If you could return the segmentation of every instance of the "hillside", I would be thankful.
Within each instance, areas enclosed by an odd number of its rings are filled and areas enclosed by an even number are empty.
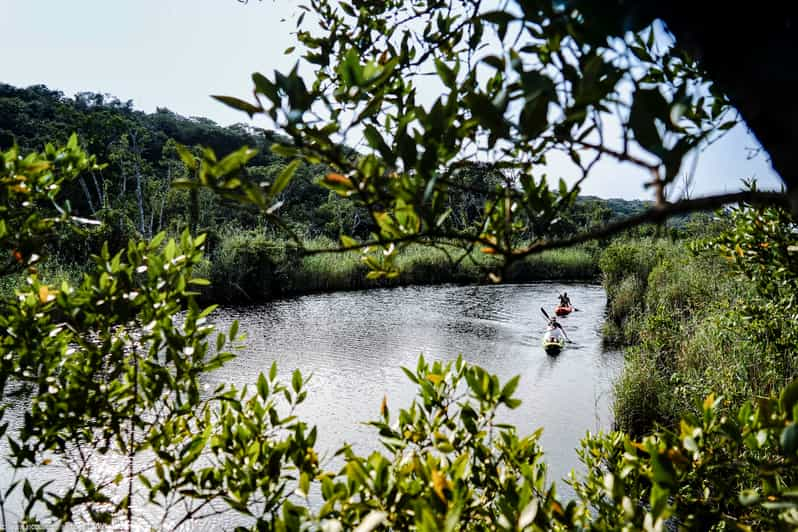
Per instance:
[[[0,148],[6,149],[16,142],[24,152],[43,148],[46,142],[64,142],[72,132],[78,133],[81,144],[106,167],[65,191],[74,209],[84,215],[100,219],[106,223],[105,237],[120,244],[135,233],[147,237],[163,230],[176,232],[187,225],[189,216],[186,193],[170,189],[171,182],[188,174],[176,151],[176,143],[193,148],[209,147],[220,157],[244,145],[258,149],[258,154],[249,162],[248,173],[253,179],[270,180],[289,162],[270,151],[276,139],[274,132],[241,124],[223,127],[206,118],[182,116],[162,107],[150,114],[135,109],[131,100],[124,101],[107,94],[84,92],[71,97],[42,85],[20,88],[0,83]],[[342,232],[367,235],[371,228],[367,214],[314,184],[325,168],[302,165],[284,195],[280,214],[299,235],[336,237]],[[580,229],[638,213],[649,204],[641,200],[603,199],[592,196],[579,197],[572,211],[563,215],[560,231],[564,236]],[[202,194],[198,228],[218,235],[234,227],[248,229],[262,227],[265,222],[257,211],[228,203],[208,193]],[[452,224],[463,231],[479,216],[484,206],[482,195],[462,194],[452,198]],[[492,186],[497,180],[477,167],[460,175],[472,185]]]

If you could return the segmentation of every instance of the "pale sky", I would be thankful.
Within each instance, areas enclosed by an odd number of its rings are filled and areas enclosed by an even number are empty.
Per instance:
[[[162,106],[184,116],[204,116],[224,125],[241,122],[260,127],[269,127],[263,118],[253,120],[211,99],[209,94],[224,94],[250,99],[252,72],[259,71],[270,77],[273,70],[288,71],[299,55],[284,55],[283,50],[296,44],[291,16],[296,2],[289,0],[252,0],[247,5],[231,0],[0,0],[0,82],[22,87],[40,83],[71,96],[80,91],[109,93],[124,101],[132,99],[136,108],[149,113]],[[763,154],[749,161],[747,149],[758,147],[757,141],[740,125],[699,155],[693,195],[739,190],[742,178],[756,177],[761,188],[777,188],[782,184]],[[595,176],[585,182],[582,193],[608,198],[651,199],[653,194],[642,187],[646,177],[626,166],[608,162],[596,167]]]

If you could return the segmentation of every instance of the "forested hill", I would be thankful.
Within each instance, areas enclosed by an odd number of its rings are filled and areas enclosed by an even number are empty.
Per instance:
[[[169,184],[188,173],[175,148],[177,143],[190,147],[207,146],[221,157],[245,145],[259,149],[258,153],[249,163],[249,174],[266,179],[279,171],[287,161],[273,154],[270,148],[275,138],[271,132],[239,124],[223,127],[208,119],[199,117],[184,117],[162,108],[151,114],[134,109],[132,101],[122,101],[110,95],[84,92],[72,98],[41,85],[20,88],[0,83],[0,148],[7,149],[16,142],[23,153],[42,149],[46,143],[64,143],[72,132],[78,133],[80,144],[105,165],[104,169],[84,178],[66,193],[75,210],[105,221],[120,243],[136,232],[148,237],[161,230],[181,230],[188,218],[186,192],[171,189]],[[259,224],[256,210],[225,203],[209,193],[202,193],[199,226],[203,230],[217,230],[225,224],[249,227]],[[328,192],[312,185],[320,170],[305,166],[297,172],[284,215],[306,225],[308,218],[308,210],[300,207],[292,211],[291,206],[321,205],[327,200]]]
[[[7,149],[16,142],[24,152],[42,149],[47,142],[64,142],[72,132],[76,132],[82,145],[102,163],[107,165],[103,170],[85,178],[66,192],[74,208],[83,214],[103,220],[107,226],[105,237],[120,243],[137,233],[146,237],[164,229],[178,231],[187,224],[186,192],[172,190],[169,184],[187,172],[175,149],[176,143],[191,147],[208,146],[220,157],[244,145],[258,148],[258,154],[249,164],[249,174],[269,181],[288,161],[273,154],[270,148],[275,139],[273,132],[240,124],[223,127],[206,118],[181,116],[163,107],[151,114],[136,110],[131,100],[124,101],[106,94],[84,92],[71,97],[42,85],[20,88],[0,83],[0,148]],[[340,232],[363,233],[370,229],[365,214],[314,184],[325,169],[302,166],[290,188],[286,190],[281,214],[299,234],[337,236]],[[580,197],[573,212],[564,218],[563,232],[638,212],[646,207],[646,202]],[[228,204],[209,193],[202,195],[199,228],[219,234],[232,227],[252,228],[264,224],[256,211]],[[482,206],[478,198],[462,198],[462,204],[453,206],[455,223],[465,224]],[[482,179],[490,185],[490,178],[478,176],[471,179]]]

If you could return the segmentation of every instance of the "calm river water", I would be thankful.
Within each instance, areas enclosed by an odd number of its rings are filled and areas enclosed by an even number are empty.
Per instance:
[[[336,468],[331,456],[345,441],[362,454],[381,447],[375,431],[362,423],[377,417],[384,396],[393,415],[412,402],[416,389],[401,370],[402,366],[414,368],[421,352],[429,360],[453,360],[461,353],[465,360],[498,375],[503,383],[515,375],[522,376],[516,394],[523,402],[516,410],[505,410],[498,421],[514,423],[522,436],[544,427],[541,440],[551,480],[557,481],[559,493],[567,498],[572,490],[561,481],[572,469],[580,469],[575,450],[585,433],[611,427],[611,389],[623,363],[622,353],[602,350],[600,328],[605,315],[606,296],[600,285],[539,283],[526,285],[417,287],[312,295],[256,306],[220,308],[210,318],[222,328],[238,319],[241,331],[247,333],[246,348],[231,362],[204,378],[210,386],[224,382],[241,386],[255,383],[259,372],[267,372],[274,360],[287,381],[295,367],[310,377],[308,398],[297,413],[309,424],[319,427],[317,446],[324,467]],[[578,311],[560,320],[573,342],[557,357],[546,355],[539,342],[546,325],[540,307],[551,313],[561,291],[568,291]],[[236,515],[191,524],[191,530],[229,529],[240,523]],[[56,480],[56,487],[66,479],[49,470],[26,470],[20,475],[37,482]],[[13,426],[21,422],[25,398],[17,404],[9,404],[6,416]],[[0,466],[1,488],[6,488],[16,478],[7,463]],[[110,470],[124,463],[107,455],[101,459]],[[9,510],[21,504],[18,493],[6,506]],[[15,524],[15,510],[6,515]],[[0,452],[8,451],[3,441]]]
[[[375,430],[360,423],[377,418],[384,395],[393,414],[410,404],[416,389],[399,368],[414,368],[421,352],[428,359],[451,360],[462,354],[465,360],[498,375],[503,382],[516,375],[522,376],[516,394],[523,402],[516,410],[505,410],[502,421],[515,424],[523,436],[543,426],[542,442],[552,480],[560,479],[579,466],[575,449],[586,432],[611,428],[611,387],[623,364],[622,353],[602,350],[600,328],[604,318],[606,299],[604,290],[599,285],[540,283],[523,285],[416,287],[314,295],[273,302],[267,305],[219,309],[214,315],[220,327],[237,319],[248,336],[246,351],[212,376],[212,383],[254,384],[258,371],[267,372],[273,360],[286,377],[295,367],[312,376],[308,386],[309,394],[298,415],[319,429],[318,449],[328,455],[346,441],[363,454],[380,446]],[[544,307],[550,314],[561,291],[567,291],[578,311],[560,320],[573,342],[557,358],[546,354],[539,343],[546,324],[539,308]],[[569,491],[562,482],[558,482],[561,494]]]

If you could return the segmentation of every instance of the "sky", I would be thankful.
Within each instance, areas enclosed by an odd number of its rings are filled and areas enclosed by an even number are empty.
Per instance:
[[[222,125],[240,122],[259,127],[268,127],[263,118],[252,121],[245,115],[210,98],[211,93],[248,98],[251,93],[251,74],[257,71],[269,75],[275,70],[286,71],[291,69],[299,54],[285,55],[284,50],[296,45],[291,18],[297,2],[290,0],[252,0],[247,4],[234,0],[0,0],[0,82],[22,87],[40,83],[71,96],[82,91],[109,93],[124,101],[133,100],[134,107],[149,113],[162,106],[182,115],[207,117]],[[742,124],[698,155],[692,196],[740,190],[742,179],[755,177],[762,189],[781,187],[781,181],[771,168],[764,152],[751,160],[749,153],[760,146]],[[652,192],[642,186],[648,177],[629,165],[606,161],[596,166],[595,175],[583,184],[582,193],[607,198],[652,199]],[[569,169],[562,167],[568,182],[573,180]],[[555,163],[549,173],[555,177],[559,170]]]

